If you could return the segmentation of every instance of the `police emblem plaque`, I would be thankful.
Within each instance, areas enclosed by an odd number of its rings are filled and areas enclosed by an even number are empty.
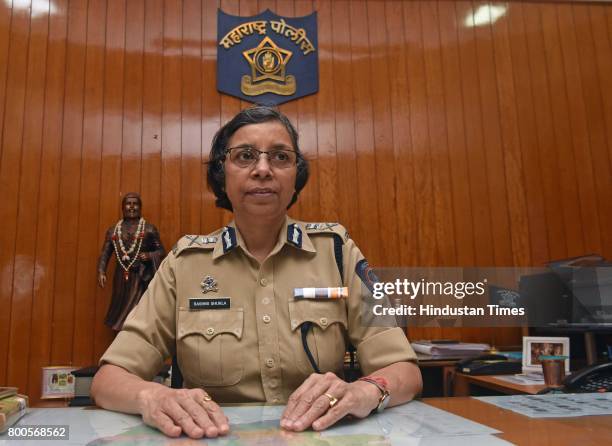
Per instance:
[[[305,96],[316,93],[318,89],[317,17],[315,12],[307,16],[291,18],[278,16],[268,9],[257,16],[243,17],[227,14],[218,9],[217,72],[217,87],[220,92],[251,102],[270,105],[276,105]]]

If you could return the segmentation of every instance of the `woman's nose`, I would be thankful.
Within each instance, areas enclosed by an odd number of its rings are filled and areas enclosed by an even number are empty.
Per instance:
[[[259,176],[264,175],[266,176],[270,174],[271,170],[271,167],[266,153],[262,153],[257,160],[254,165],[253,169],[253,173]]]

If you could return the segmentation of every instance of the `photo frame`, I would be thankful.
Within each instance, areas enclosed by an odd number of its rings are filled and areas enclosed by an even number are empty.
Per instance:
[[[530,372],[542,372],[542,366],[539,359],[540,355],[566,356],[565,365],[565,372],[569,375],[570,353],[569,337],[543,337],[537,336],[529,337],[523,337],[523,343],[522,366],[523,373]]]
[[[75,389],[75,378],[72,374],[72,371],[77,370],[79,367],[67,366],[49,366],[47,367],[42,367],[41,399],[66,398],[70,398],[74,397]]]

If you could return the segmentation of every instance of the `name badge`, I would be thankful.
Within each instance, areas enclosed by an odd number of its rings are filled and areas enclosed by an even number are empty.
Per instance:
[[[189,298],[189,310],[202,310],[225,309],[230,309],[230,298]]]

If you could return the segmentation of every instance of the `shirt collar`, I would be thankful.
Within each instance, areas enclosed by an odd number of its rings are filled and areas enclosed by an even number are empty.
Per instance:
[[[309,252],[317,252],[302,223],[287,216],[279,233],[277,242],[270,255],[275,254],[286,244],[294,248]],[[221,233],[213,251],[213,260],[221,257],[239,247],[246,251],[245,243],[240,232],[236,227],[234,220],[222,229]]]

